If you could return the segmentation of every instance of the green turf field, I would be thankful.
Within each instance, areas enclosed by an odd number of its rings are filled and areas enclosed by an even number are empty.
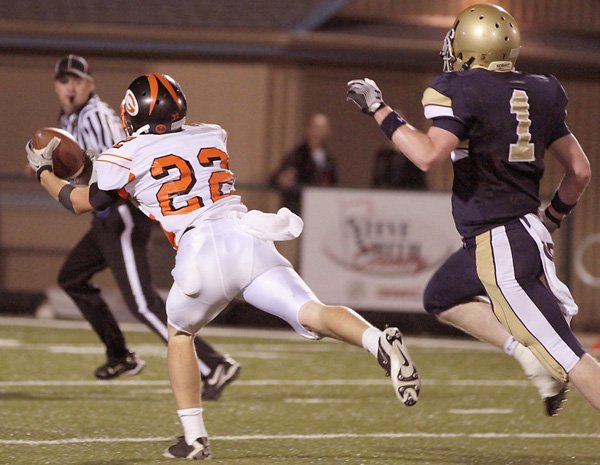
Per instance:
[[[471,340],[409,338],[410,349],[424,381],[419,404],[408,409],[399,403],[376,361],[364,351],[333,342],[307,342],[286,331],[242,331],[238,329],[217,328],[208,330],[206,338],[244,364],[241,378],[227,389],[220,401],[205,404],[205,418],[211,438],[214,459],[209,463],[245,465],[255,464],[284,465],[303,464],[436,465],[467,464],[579,465],[600,464],[600,417],[573,390],[565,408],[557,418],[546,418],[535,390],[524,380],[515,361]],[[132,327],[127,333],[129,345],[149,363],[141,375],[107,383],[94,381],[91,371],[104,360],[101,348],[92,332],[80,323],[49,323],[40,325],[34,320],[0,319],[0,464],[107,465],[178,463],[161,457],[162,450],[181,432],[166,377],[165,348],[152,333]]]

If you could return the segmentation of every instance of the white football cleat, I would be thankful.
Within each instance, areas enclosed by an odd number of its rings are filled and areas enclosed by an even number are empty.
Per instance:
[[[407,406],[413,406],[418,400],[420,389],[420,380],[417,371],[404,343],[402,335],[398,328],[391,327],[384,330],[380,336],[377,357],[379,363],[386,372],[386,376],[390,376],[396,395],[401,402]]]
[[[568,384],[553,377],[546,368],[534,355],[528,348],[519,343],[515,349],[513,355],[522,367],[526,375],[531,381],[537,389],[544,402],[546,412],[548,416],[556,416],[566,400],[566,394],[568,391]]]

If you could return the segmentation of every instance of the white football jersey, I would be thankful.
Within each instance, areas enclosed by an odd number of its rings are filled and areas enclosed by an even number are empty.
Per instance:
[[[145,214],[159,222],[175,248],[187,227],[202,218],[223,218],[233,208],[245,211],[239,196],[234,195],[234,175],[228,168],[228,155],[226,149],[227,134],[218,124],[185,125],[182,131],[160,135],[144,134],[121,141],[100,155],[95,164],[99,189],[105,191],[117,190],[122,197],[132,196]]]

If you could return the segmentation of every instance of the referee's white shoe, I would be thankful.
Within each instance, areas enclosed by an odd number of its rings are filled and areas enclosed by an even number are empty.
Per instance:
[[[398,328],[390,327],[383,331],[380,337],[377,358],[379,363],[386,372],[386,376],[390,376],[397,397],[405,406],[413,406],[418,400],[420,389],[420,380],[415,366],[404,343],[403,337]]]

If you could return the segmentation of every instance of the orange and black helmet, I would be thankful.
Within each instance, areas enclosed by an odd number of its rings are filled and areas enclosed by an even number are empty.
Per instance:
[[[135,79],[129,86],[121,105],[121,122],[128,135],[148,133],[161,134],[179,131],[185,122],[185,118],[187,111],[187,102],[180,85],[168,75],[157,73],[143,75]]]

